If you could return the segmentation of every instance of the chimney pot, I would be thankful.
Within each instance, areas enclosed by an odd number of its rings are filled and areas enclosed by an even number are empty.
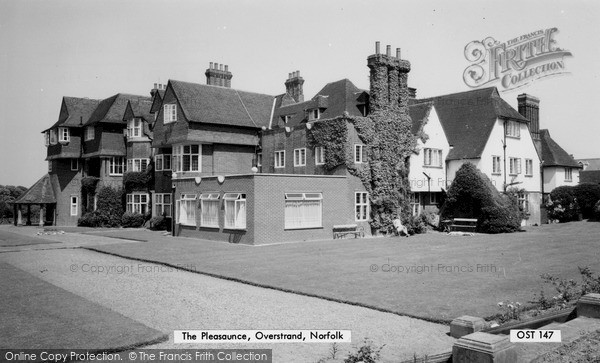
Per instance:
[[[219,70],[222,71],[223,71],[223,64],[220,64],[219,66]]]
[[[228,72],[228,65],[225,65],[225,72]]]
[[[386,48],[386,54],[387,56],[391,56],[391,45],[387,45]]]
[[[380,41],[376,41],[375,45],[376,47],[376,54],[380,54]]]
[[[157,83],[154,83],[154,87],[156,90],[157,86]]]
[[[218,63],[214,62],[214,69],[217,70],[218,68]]]
[[[288,75],[288,79],[291,79],[292,77],[292,73],[289,73]]]
[[[400,48],[396,48],[396,58],[400,59],[401,57],[401,50]]]
[[[209,69],[212,69],[213,67],[213,62],[210,62],[209,65]]]

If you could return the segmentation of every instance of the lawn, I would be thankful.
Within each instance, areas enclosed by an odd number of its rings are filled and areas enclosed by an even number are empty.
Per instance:
[[[487,317],[498,313],[497,302],[508,300],[524,303],[531,301],[544,285],[539,275],[546,273],[579,280],[578,266],[590,266],[595,273],[600,273],[600,223],[588,222],[573,222],[529,228],[526,232],[495,235],[479,235],[468,237],[432,233],[405,238],[381,238],[349,239],[262,246],[247,246],[183,238],[175,238],[152,232],[134,232],[134,236],[149,242],[99,246],[92,249],[122,256],[179,266],[200,272],[269,287],[332,299],[430,320],[447,322],[464,314]]]
[[[32,245],[43,244],[47,244],[60,243],[35,237],[24,236],[20,234],[13,233],[5,231],[0,231],[0,247],[10,247]]]

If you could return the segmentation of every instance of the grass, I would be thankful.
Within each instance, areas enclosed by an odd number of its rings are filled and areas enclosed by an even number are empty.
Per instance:
[[[167,340],[168,336],[100,305],[91,302],[42,280],[9,264],[0,262],[0,292],[0,318],[1,324],[0,347],[14,349],[86,349],[93,350],[118,350]]]
[[[5,231],[0,231],[0,247],[8,247],[21,246],[43,244],[47,244],[60,243],[53,241],[47,240],[40,238],[26,236]]]
[[[134,243],[97,246],[95,250],[126,257],[184,267],[190,270],[258,285],[350,303],[433,321],[448,322],[461,315],[488,317],[498,313],[497,302],[509,300],[527,303],[544,287],[540,274],[547,273],[564,278],[579,279],[578,266],[590,266],[595,273],[600,272],[599,246],[600,223],[586,222],[574,222],[531,228],[521,233],[464,237],[433,233],[405,238],[348,239],[263,246],[248,246],[164,236],[158,233],[135,231],[135,237],[147,239],[147,243]],[[395,266],[401,273],[381,272],[387,267]]]

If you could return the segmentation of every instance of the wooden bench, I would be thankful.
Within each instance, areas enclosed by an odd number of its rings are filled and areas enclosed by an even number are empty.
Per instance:
[[[347,235],[353,234],[355,238],[364,237],[365,233],[364,234],[364,229],[361,225],[360,227],[355,224],[351,224],[347,225],[333,225],[333,238],[335,239],[344,237]]]
[[[451,230],[454,231],[466,230],[471,232],[475,230],[477,226],[477,222],[478,220],[474,218],[455,218],[452,220],[452,224],[450,227]]]

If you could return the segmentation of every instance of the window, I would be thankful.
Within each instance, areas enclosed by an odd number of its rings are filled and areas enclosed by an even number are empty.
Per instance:
[[[320,117],[320,111],[317,107],[317,109],[314,109],[308,110],[308,120],[310,121],[314,120],[318,120]]]
[[[201,215],[200,226],[205,227],[214,227],[218,228],[219,224],[220,194],[218,193],[205,193],[200,195],[201,205],[200,204],[201,211]]]
[[[318,228],[322,226],[322,193],[285,193],[285,217],[284,229]]]
[[[355,221],[367,221],[369,217],[369,211],[368,192],[355,192]]]
[[[130,172],[143,172],[147,170],[148,162],[149,164],[149,159],[139,159],[135,158],[137,159],[128,159],[127,162],[127,171]]]
[[[572,168],[566,168],[564,169],[565,173],[565,181],[572,181]]]
[[[366,163],[366,150],[363,144],[355,144],[354,147],[354,159],[355,163]]]
[[[325,163],[324,152],[324,148],[319,146],[315,148],[315,164],[318,165],[322,165]]]
[[[257,162],[256,166],[259,167],[263,166],[262,165],[262,153],[258,153],[257,156]]]
[[[134,118],[128,121],[127,134],[129,138],[141,137],[142,135],[142,121],[138,118]]]
[[[59,138],[59,142],[63,142],[66,143],[70,141],[70,137],[69,128],[63,127],[59,127],[58,130]]]
[[[501,172],[501,157],[499,156],[492,156],[493,160],[493,166],[492,173],[495,174],[500,174]]]
[[[179,172],[197,171],[201,171],[200,159],[201,151],[201,145],[197,144],[192,145],[177,145],[173,147],[173,170]]]
[[[286,115],[281,117],[282,121],[286,124],[289,122],[290,122],[291,119],[291,115]]]
[[[225,215],[225,228],[234,229],[246,229],[246,194],[236,193],[225,193],[223,199],[224,199]]]
[[[45,145],[47,148],[50,144],[50,135],[49,131],[46,131],[44,134],[45,141]]]
[[[126,211],[131,213],[146,214],[148,207],[148,202],[149,198],[147,193],[133,193],[131,194],[127,194],[126,199]]]
[[[48,163],[48,172],[51,173],[53,169],[52,160],[49,160]]]
[[[108,159],[109,161],[109,175],[123,175],[123,174],[125,170],[125,158],[123,157],[113,157]]]
[[[171,194],[165,193],[154,194],[154,216],[160,216],[171,217]]]
[[[178,208],[178,218],[177,220],[179,224],[190,226],[196,226],[196,217],[195,213],[196,209],[196,194],[183,194],[178,202],[177,200]]]
[[[177,111],[176,104],[165,104],[164,107],[163,116],[164,114],[164,124],[174,122],[178,121],[177,120]]]
[[[85,128],[85,141],[93,140],[95,136],[95,128],[90,126]]]
[[[70,158],[71,170],[72,171],[77,171],[79,170],[78,159],[74,158],[72,158],[71,160]]]
[[[526,172],[525,175],[528,176],[533,176],[533,160],[531,159],[525,159],[526,168]]]
[[[518,200],[520,209],[525,213],[529,214],[530,210],[529,209],[529,194],[526,192],[522,192],[518,193]]]
[[[275,151],[274,155],[275,161],[275,168],[284,168],[285,166],[285,151]]]
[[[171,170],[171,155],[169,154],[160,154],[155,156],[155,171]]]
[[[437,193],[430,192],[429,195],[429,204],[433,205],[437,205],[438,203],[438,197]]]
[[[516,175],[521,173],[521,159],[519,158],[511,158],[513,157],[509,158],[509,174],[512,175]]]
[[[57,142],[57,130],[55,129],[51,130],[50,131],[50,143],[51,145],[55,145]]]
[[[305,166],[306,164],[306,150],[307,149],[304,148],[300,149],[295,149],[294,152],[294,166],[296,167],[301,166]]]
[[[416,216],[420,214],[421,204],[421,200],[420,193],[411,193],[410,196],[410,203],[413,217],[414,216]]]
[[[515,121],[508,121],[505,125],[505,132],[506,136],[514,137],[519,138],[520,136],[520,123]]]
[[[424,150],[424,166],[429,166],[442,167],[442,150],[436,149],[427,148],[425,149]]]
[[[78,214],[78,196],[71,196],[70,199],[70,215],[73,216],[77,216]]]

